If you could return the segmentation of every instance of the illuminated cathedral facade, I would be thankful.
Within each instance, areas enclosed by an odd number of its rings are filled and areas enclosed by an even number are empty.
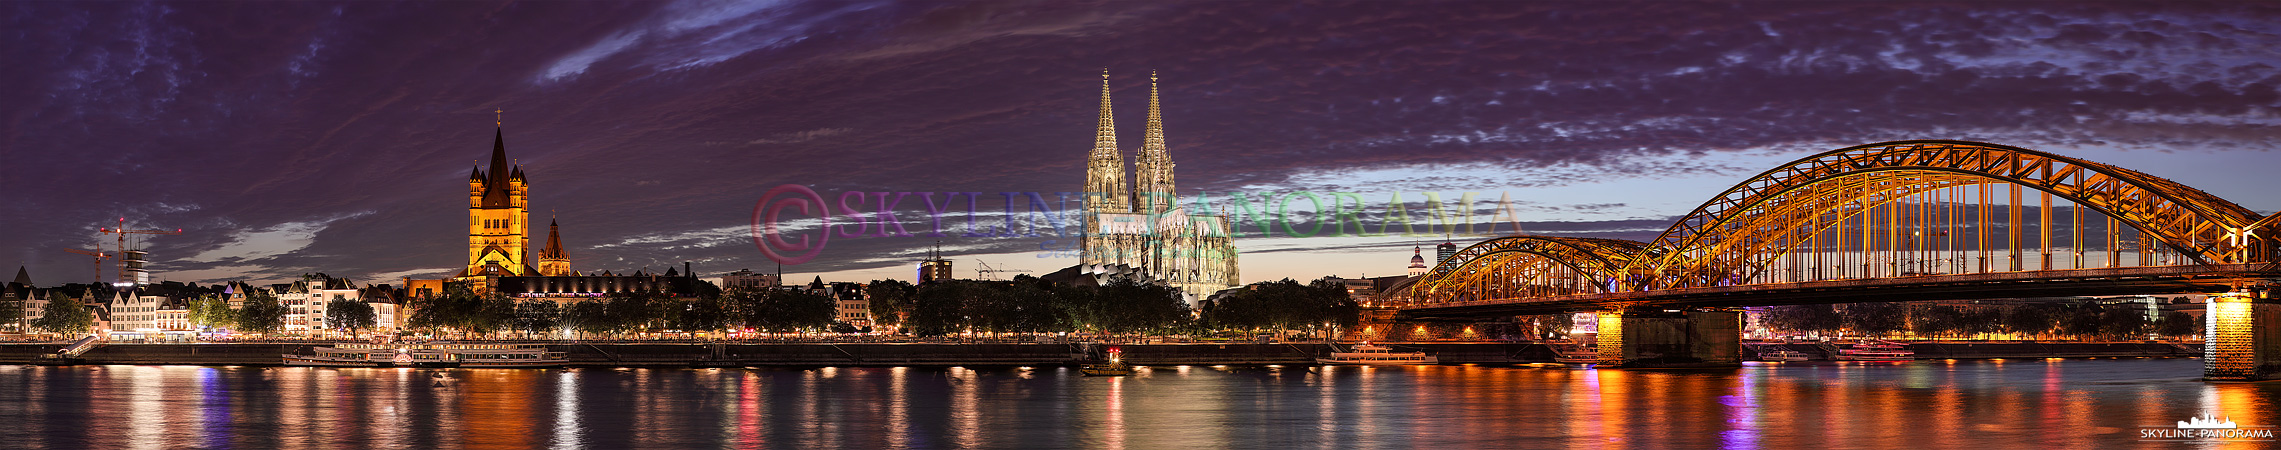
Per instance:
[[[1133,273],[1180,289],[1192,300],[1207,298],[1217,291],[1238,286],[1237,252],[1230,239],[1231,226],[1226,216],[1191,210],[1179,204],[1174,176],[1174,164],[1168,154],[1155,75],[1151,75],[1151,90],[1144,139],[1133,166],[1133,183],[1127,187],[1124,154],[1116,142],[1108,75],[1104,73],[1096,142],[1088,158],[1083,217],[1084,234],[1080,240],[1080,267],[1089,273]]]

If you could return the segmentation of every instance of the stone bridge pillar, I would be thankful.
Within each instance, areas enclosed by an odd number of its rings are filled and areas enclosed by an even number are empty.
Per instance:
[[[1600,312],[1597,338],[1599,365],[1605,367],[1719,367],[1740,365],[1741,313],[1729,310],[1692,310],[1677,312],[1658,310]]]
[[[2204,379],[2216,381],[2249,381],[2281,379],[2281,307],[2270,296],[2271,291],[2257,292],[2238,290],[2234,292],[2209,295],[2206,307],[2206,335],[2204,343]]]

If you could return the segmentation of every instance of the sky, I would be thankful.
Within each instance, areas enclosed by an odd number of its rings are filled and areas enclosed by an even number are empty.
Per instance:
[[[2259,3],[2101,2],[1914,3],[1910,2],[873,2],[821,1],[472,2],[13,2],[0,4],[0,244],[41,286],[94,280],[90,259],[64,250],[115,246],[98,227],[183,230],[145,239],[157,278],[185,282],[276,281],[316,271],[374,283],[449,276],[464,265],[465,176],[488,159],[495,131],[529,178],[533,221],[557,220],[574,269],[623,273],[693,264],[700,274],[780,270],[754,243],[755,207],[770,190],[794,184],[877,215],[876,192],[914,192],[889,208],[909,237],[839,218],[844,237],[823,238],[812,215],[784,212],[783,231],[821,241],[813,259],[780,268],[792,280],[911,279],[913,264],[939,245],[967,277],[980,265],[1041,274],[1074,264],[1070,234],[979,236],[1003,221],[1005,192],[1035,192],[1058,208],[1054,193],[1080,190],[1097,117],[1102,71],[1110,75],[1118,137],[1129,158],[1140,146],[1152,70],[1160,79],[1165,133],[1185,203],[1226,209],[1233,195],[1351,192],[1371,219],[1400,198],[1420,224],[1427,192],[1449,201],[1471,191],[1483,209],[1510,210],[1523,233],[1649,239],[1723,189],[1789,161],[1849,145],[1908,139],[1957,139],[2007,144],[2108,163],[2180,181],[2267,215],[2281,209],[2271,169],[2281,162],[2281,7]],[[1512,233],[1511,226],[1467,234],[1400,231],[1371,237],[1248,232],[1236,237],[1244,281],[1400,274],[1414,246]],[[977,232],[967,231],[967,194],[975,191]],[[929,237],[936,215],[953,231]]]

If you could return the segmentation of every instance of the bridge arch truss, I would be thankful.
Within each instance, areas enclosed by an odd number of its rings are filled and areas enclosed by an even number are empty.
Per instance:
[[[1624,285],[1625,271],[1641,254],[1644,244],[1636,241],[1612,239],[1516,235],[1482,241],[1459,251],[1437,265],[1412,286],[1412,294],[1424,298],[1464,299],[1562,295],[1615,291]]]
[[[1637,259],[1632,270],[1657,274],[1630,288],[1636,290],[1716,286],[1757,282],[1886,277],[1933,273],[1995,272],[2089,267],[2103,263],[2082,260],[2086,252],[2106,254],[2104,265],[2116,265],[2125,253],[2132,253],[2139,265],[2246,263],[2271,261],[2273,221],[2238,205],[2174,181],[2115,166],[2021,148],[1976,142],[1931,140],[1867,144],[1817,154],[1759,174],[1701,205],[1649,244],[1648,257]],[[1827,267],[1826,271],[1775,276],[1781,265]],[[2041,198],[2032,212],[2023,208],[2028,189]],[[2106,224],[2085,224],[2086,210],[2098,212]],[[2060,237],[2070,248],[2054,248],[2053,232],[2072,231]],[[2062,209],[2074,217],[2055,221],[2050,216]],[[2022,233],[2032,225],[2038,234],[2032,243]],[[1814,264],[1798,262],[1806,254],[1824,259]],[[2041,216],[2037,223],[2027,224],[2029,213]],[[2054,196],[2073,204],[2055,207]],[[1846,262],[1827,264],[1830,258],[1853,258]],[[2055,266],[2051,254],[2068,257]],[[2025,254],[2028,246],[2038,247],[2035,255]]]
[[[1413,301],[1428,303],[1855,279],[2103,268],[2274,263],[2281,229],[2274,216],[2261,216],[2236,204],[2174,181],[2116,166],[2006,145],[1950,140],[1914,140],[1859,145],[1816,154],[1758,174],[1702,204],[1650,242],[1514,235],[1480,242],[1443,261],[1411,287]]]

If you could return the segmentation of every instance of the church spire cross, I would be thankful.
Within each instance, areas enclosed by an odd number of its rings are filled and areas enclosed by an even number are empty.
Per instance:
[[[1135,163],[1134,203],[1139,213],[1160,214],[1172,209],[1176,192],[1174,177],[1174,165],[1168,154],[1163,128],[1157,73],[1152,70],[1148,114],[1143,144]]]
[[[1094,150],[1095,155],[1106,152],[1122,155],[1117,146],[1115,133],[1109,79],[1109,75],[1105,68],[1102,77],[1102,84],[1096,143]]]

